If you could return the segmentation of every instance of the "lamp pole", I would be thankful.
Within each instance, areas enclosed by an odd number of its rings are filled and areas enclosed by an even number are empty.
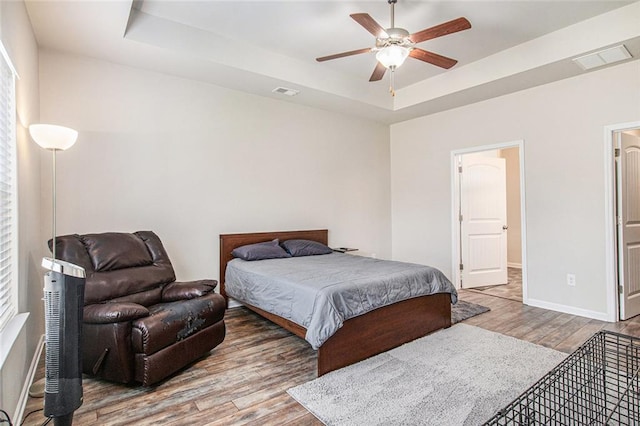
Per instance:
[[[52,242],[52,257],[55,261],[56,257],[56,201],[57,197],[56,190],[56,148],[51,148],[53,160],[52,158]]]

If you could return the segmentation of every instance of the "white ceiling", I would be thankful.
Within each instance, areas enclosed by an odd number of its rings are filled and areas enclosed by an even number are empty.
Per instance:
[[[386,123],[397,122],[583,73],[571,58],[623,42],[636,59],[640,57],[640,2],[607,0],[556,1],[417,1],[399,0],[395,7],[395,23],[412,33],[463,16],[472,23],[471,29],[421,43],[419,47],[459,60],[458,64],[448,71],[411,58],[395,73],[396,97],[389,95],[389,71],[382,81],[370,83],[368,79],[376,63],[373,52],[319,63],[315,57],[374,46],[374,37],[348,16],[353,13],[366,12],[384,27],[389,27],[390,19],[387,1],[300,0],[278,1],[218,1],[117,0],[105,1],[26,1],[27,8],[39,46],[43,48],[83,55],[207,82],[260,95],[360,116]],[[301,91],[295,98],[270,92],[279,85]]]

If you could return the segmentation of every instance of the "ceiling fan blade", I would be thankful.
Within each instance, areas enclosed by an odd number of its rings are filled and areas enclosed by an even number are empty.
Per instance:
[[[410,51],[409,56],[423,61],[443,68],[448,69],[454,66],[458,62],[456,60],[436,54],[432,52],[427,51],[417,48],[415,48]]]
[[[361,49],[345,52],[340,53],[327,56],[316,58],[316,61],[321,62],[334,59],[350,56],[363,53],[367,53],[371,51],[373,49],[369,48],[363,48],[365,49]]]
[[[377,62],[377,64],[369,80],[370,82],[377,81],[381,80],[386,72],[386,68],[379,62]]]
[[[357,22],[373,35],[376,37],[389,38],[384,28],[377,23],[369,14],[365,13],[357,13],[355,14],[350,14],[351,18]]]
[[[410,40],[414,43],[418,43],[453,33],[472,28],[470,23],[465,17],[461,17],[433,27],[414,33],[409,36]]]

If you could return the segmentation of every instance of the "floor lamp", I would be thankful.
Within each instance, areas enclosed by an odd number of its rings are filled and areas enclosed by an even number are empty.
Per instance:
[[[62,126],[46,124],[33,124],[29,126],[29,132],[32,138],[39,146],[52,152],[52,235],[53,237],[52,258],[56,260],[56,167],[56,155],[57,151],[63,151],[73,146],[77,140],[78,132],[72,129]]]
[[[44,257],[41,264],[46,270],[44,277],[45,333],[46,348],[45,357],[44,404],[44,415],[53,419],[56,426],[67,426],[72,424],[74,411],[82,405],[82,367],[81,348],[82,318],[84,299],[85,272],[82,267],[56,259],[56,152],[70,148],[75,143],[78,135],[77,131],[61,126],[45,124],[35,124],[28,127],[31,137],[40,146],[52,152],[53,159],[52,170],[52,258]],[[42,384],[35,383],[33,387],[42,387]],[[43,393],[35,390],[34,393]]]

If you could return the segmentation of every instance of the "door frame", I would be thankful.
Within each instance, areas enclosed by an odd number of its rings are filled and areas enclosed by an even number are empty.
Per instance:
[[[451,151],[451,216],[452,238],[452,269],[453,283],[457,290],[461,288],[460,280],[461,276],[459,268],[460,260],[460,235],[459,218],[458,214],[459,210],[459,177],[457,160],[459,156],[466,154],[477,153],[487,151],[517,147],[519,155],[520,177],[520,185],[521,227],[522,277],[523,305],[528,303],[527,263],[526,238],[526,206],[524,146],[524,140],[516,140],[514,141],[473,147],[455,150]]]
[[[605,199],[605,266],[607,305],[607,320],[611,322],[617,322],[620,320],[619,309],[618,276],[617,235],[617,230],[615,214],[616,193],[615,180],[614,176],[616,172],[614,164],[615,159],[614,156],[615,140],[613,137],[614,132],[618,132],[640,128],[640,121],[609,125],[604,127],[604,179],[605,185],[604,189]]]

